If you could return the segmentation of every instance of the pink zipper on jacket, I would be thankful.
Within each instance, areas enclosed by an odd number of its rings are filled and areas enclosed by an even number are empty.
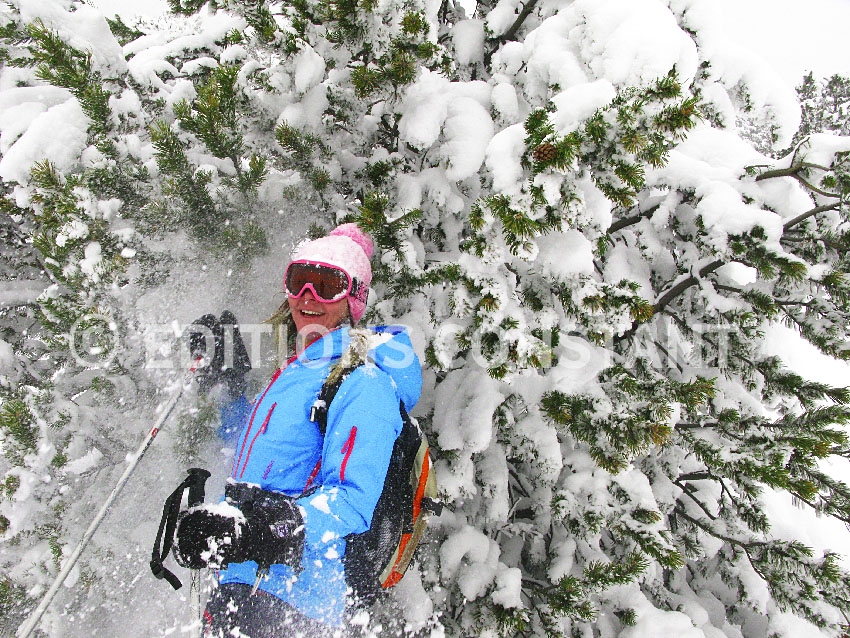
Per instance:
[[[239,455],[234,464],[232,471],[232,475],[235,479],[237,470],[241,461],[245,448],[246,443],[251,431],[252,426],[256,413],[266,394],[280,375],[286,366],[283,367],[275,372],[259,400],[257,401],[250,419],[248,427],[242,445]],[[268,417],[264,425],[267,425]],[[287,365],[290,364],[288,360]]]
[[[260,434],[263,434],[266,430],[272,414],[277,404],[275,402],[271,407],[261,427],[255,435],[248,449],[242,469],[239,478],[241,479],[244,474],[251,452],[254,443]]]
[[[344,482],[344,475],[346,466],[353,449],[357,431],[357,426],[352,426],[349,437],[341,451],[345,455],[340,468],[340,480]]]
[[[313,482],[317,475],[321,467],[321,462],[322,462],[321,458],[320,458],[310,475],[302,491],[302,494],[305,493],[310,486]]]

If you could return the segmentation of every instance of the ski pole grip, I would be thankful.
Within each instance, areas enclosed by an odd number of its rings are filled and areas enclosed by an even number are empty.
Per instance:
[[[205,482],[211,476],[210,472],[202,468],[189,468],[188,473],[189,489],[187,499],[188,507],[192,507],[203,503],[205,499]]]

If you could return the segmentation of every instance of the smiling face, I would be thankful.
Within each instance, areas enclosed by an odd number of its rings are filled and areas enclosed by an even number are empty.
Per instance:
[[[348,317],[348,301],[346,297],[333,302],[320,302],[316,299],[311,290],[306,289],[300,297],[287,296],[291,314],[298,332],[298,350],[337,327]]]

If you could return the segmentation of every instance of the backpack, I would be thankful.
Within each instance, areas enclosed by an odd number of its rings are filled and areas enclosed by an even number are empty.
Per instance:
[[[426,528],[427,520],[431,513],[440,514],[443,506],[437,500],[437,485],[430,458],[428,441],[415,419],[409,416],[401,400],[399,407],[403,423],[402,429],[395,442],[382,492],[376,505],[370,527],[366,532],[348,535],[346,549],[343,559],[348,587],[352,587],[355,602],[365,605],[373,603],[381,592],[395,585],[402,579]],[[340,363],[330,372],[311,410],[310,421],[316,422],[322,435],[326,433],[328,408],[342,383],[352,371],[366,362],[362,359],[356,363],[344,356]]]

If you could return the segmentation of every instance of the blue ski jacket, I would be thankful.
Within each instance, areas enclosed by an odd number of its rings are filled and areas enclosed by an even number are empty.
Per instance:
[[[402,429],[399,400],[409,412],[418,401],[422,385],[421,368],[405,328],[398,326],[376,327],[368,363],[357,368],[344,380],[329,408],[324,438],[309,416],[331,365],[338,360],[350,343],[347,327],[334,330],[305,349],[273,375],[268,385],[250,405],[243,397],[222,408],[222,433],[240,421],[231,478],[296,498],[305,523],[305,544],[300,572],[281,564],[272,565],[266,578],[259,582],[259,588],[284,600],[309,617],[335,627],[343,623],[347,585],[341,560],[346,548],[345,535],[364,532],[370,527],[374,508],[381,494],[395,440]],[[219,573],[221,583],[255,584],[257,565],[251,561],[229,565]]]

